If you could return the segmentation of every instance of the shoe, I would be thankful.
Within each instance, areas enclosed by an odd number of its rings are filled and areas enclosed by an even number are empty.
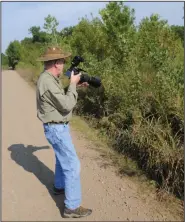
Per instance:
[[[65,193],[65,190],[63,188],[61,189],[56,188],[53,184],[53,193],[56,195],[60,195]]]
[[[92,213],[92,210],[90,209],[84,208],[80,206],[81,207],[79,207],[76,209],[72,210],[65,207],[64,212],[64,218],[78,218],[88,216]]]

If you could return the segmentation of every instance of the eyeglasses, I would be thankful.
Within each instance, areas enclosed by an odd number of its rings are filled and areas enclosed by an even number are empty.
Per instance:
[[[59,61],[63,62],[62,63],[62,64],[66,64],[66,60],[64,59],[57,59],[59,60],[55,60],[55,64],[59,62],[60,63]]]

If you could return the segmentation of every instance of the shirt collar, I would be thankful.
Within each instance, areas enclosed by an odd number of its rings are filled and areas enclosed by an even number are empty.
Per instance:
[[[59,81],[59,77],[57,77],[53,75],[51,75],[53,74],[47,71],[44,72],[48,74],[51,76],[59,83],[60,79]]]

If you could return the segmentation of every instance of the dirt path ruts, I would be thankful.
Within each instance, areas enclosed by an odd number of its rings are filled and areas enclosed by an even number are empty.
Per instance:
[[[63,206],[62,202],[63,200],[61,196],[55,197],[49,191],[52,186],[55,160],[53,151],[45,139],[41,122],[36,118],[36,110],[35,91],[14,71],[4,71],[2,74],[2,201],[2,221],[59,221],[66,220],[61,217],[60,210]],[[146,196],[141,196],[138,192],[138,186],[126,178],[121,179],[116,175],[113,167],[103,168],[101,166],[104,160],[100,158],[99,152],[95,150],[89,142],[83,138],[79,132],[71,129],[74,143],[81,161],[81,175],[83,199],[83,206],[92,208],[93,212],[91,216],[85,218],[81,218],[80,221],[84,220],[93,221],[113,220],[128,221],[163,221],[176,220],[171,213],[161,207],[152,197]]]

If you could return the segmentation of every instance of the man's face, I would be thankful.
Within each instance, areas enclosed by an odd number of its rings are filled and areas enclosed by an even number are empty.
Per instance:
[[[56,61],[55,66],[57,70],[58,75],[59,77],[62,72],[63,74],[63,72],[65,61],[64,59],[60,59]]]

